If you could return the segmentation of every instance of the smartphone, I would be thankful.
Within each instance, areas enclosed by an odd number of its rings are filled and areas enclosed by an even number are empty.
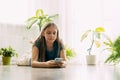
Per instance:
[[[55,58],[55,63],[58,63],[62,61],[64,59],[60,58]]]

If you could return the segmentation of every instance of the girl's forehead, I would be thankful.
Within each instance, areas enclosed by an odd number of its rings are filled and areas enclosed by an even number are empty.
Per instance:
[[[47,30],[44,31],[57,31],[57,28],[55,26],[51,26],[45,29]]]

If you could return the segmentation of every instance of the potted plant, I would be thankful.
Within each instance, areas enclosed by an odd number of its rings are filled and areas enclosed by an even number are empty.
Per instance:
[[[111,53],[105,61],[105,63],[114,63],[114,65],[118,64],[120,61],[120,36],[119,36],[114,40],[116,41],[111,41],[109,38],[108,41],[103,43],[107,46],[108,46],[106,49],[110,50]]]
[[[2,59],[3,65],[10,65],[11,57],[16,56],[17,58],[18,55],[15,51],[15,49],[14,51],[10,45],[8,48],[0,48],[0,55],[2,55]]]
[[[71,48],[67,46],[65,46],[66,56],[68,60],[69,60],[74,57],[76,56],[76,52]]]
[[[93,48],[94,43],[98,49],[100,46],[100,41],[99,41],[103,32],[105,32],[104,28],[102,27],[98,27],[93,30],[89,29],[91,30],[88,30],[82,35],[81,40],[82,41],[87,37],[89,36],[87,35],[91,33],[91,35],[90,35],[92,40],[91,41],[90,46],[87,50],[89,55],[86,56],[87,62],[87,64],[93,65],[96,64],[96,55],[93,55],[91,52]]]
[[[41,9],[37,9],[36,11],[36,15],[29,18],[28,19],[26,22],[27,24],[26,28],[29,29],[35,24],[37,24],[38,28],[39,26],[39,31],[41,31],[41,29],[45,23],[46,24],[48,22],[53,21],[54,18],[58,16],[58,14],[51,15],[45,14],[43,10]]]

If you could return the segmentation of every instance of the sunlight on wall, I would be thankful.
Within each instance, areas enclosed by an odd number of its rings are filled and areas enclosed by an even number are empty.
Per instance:
[[[92,0],[76,1],[78,0],[74,1],[72,0],[65,3],[67,4],[66,7],[67,5],[66,10],[67,10],[66,15],[67,13],[66,17],[67,15],[66,20],[66,43],[74,49],[76,50],[74,51],[76,51],[78,55],[77,58],[78,56],[78,62],[79,60],[82,64],[82,61],[86,61],[84,60],[84,56],[81,55],[85,55],[87,54],[87,50],[86,52],[87,48],[91,45],[89,44],[88,44],[90,39],[88,37],[88,41],[86,42],[81,43],[80,40],[81,36],[86,30],[95,28],[96,27],[103,26],[102,17],[101,6],[101,2],[98,0]]]
[[[110,0],[83,0],[85,1],[78,0],[80,1],[74,0],[69,0],[71,1],[66,1],[66,6],[65,4],[66,12],[66,22],[65,26],[66,28],[65,32],[66,34],[65,39],[67,44],[71,46],[71,47],[75,49],[79,56],[84,55],[88,54],[87,53],[86,48],[87,50],[90,45],[89,42],[90,42],[90,38],[89,40],[83,43],[80,42],[80,38],[83,33],[84,32],[88,29],[93,29],[100,26],[104,27],[106,30],[106,34],[113,40],[120,34],[119,27],[120,23],[119,22],[120,17],[119,15],[120,11],[119,0],[114,0],[116,1]],[[101,50],[96,50],[96,48],[93,52],[93,53],[97,54],[100,60],[102,60],[102,64],[104,61],[106,56],[108,56],[108,54],[101,54]],[[80,62],[82,60],[80,56],[79,59]]]

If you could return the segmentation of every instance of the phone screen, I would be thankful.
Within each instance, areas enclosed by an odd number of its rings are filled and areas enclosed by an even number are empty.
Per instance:
[[[60,58],[55,58],[55,62],[58,63],[62,61],[64,59]]]

